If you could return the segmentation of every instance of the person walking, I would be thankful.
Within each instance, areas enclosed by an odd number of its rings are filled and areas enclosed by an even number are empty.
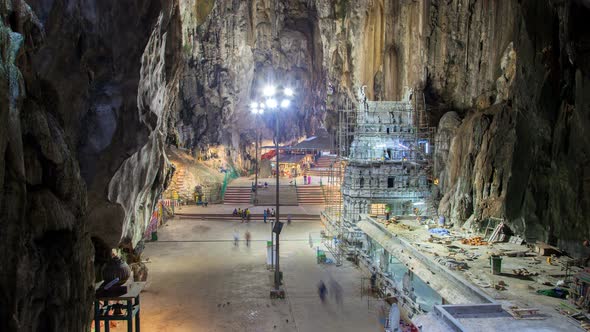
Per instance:
[[[237,229],[234,229],[233,238],[234,236],[234,246],[237,247],[238,247],[239,235],[239,233]]]
[[[287,224],[290,225],[292,220],[290,213],[287,218]]]
[[[343,305],[343,289],[341,285],[334,279],[332,278],[330,281],[330,292],[331,292],[335,302],[341,309]]]
[[[373,269],[371,274],[370,281],[371,291],[372,293],[376,293],[376,286],[377,274],[375,269]]]
[[[251,235],[249,231],[246,231],[245,236],[247,248],[248,247],[250,246]]]
[[[318,294],[322,303],[325,303],[327,292],[327,288],[323,280],[320,280],[320,282],[318,285]]]

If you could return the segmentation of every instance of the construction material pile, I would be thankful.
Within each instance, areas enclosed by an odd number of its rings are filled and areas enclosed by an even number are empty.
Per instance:
[[[480,236],[474,236],[476,237],[462,239],[461,242],[462,244],[476,246],[488,245],[488,242],[483,240],[484,239]]]
[[[512,270],[515,275],[518,276],[528,277],[531,276],[536,276],[540,274],[537,272],[531,272],[529,271],[525,268],[520,268],[518,269],[514,269]]]

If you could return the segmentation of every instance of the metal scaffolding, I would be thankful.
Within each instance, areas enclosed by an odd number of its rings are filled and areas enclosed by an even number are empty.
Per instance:
[[[431,175],[431,165],[435,128],[430,127],[430,121],[423,94],[409,91],[402,101],[368,101],[361,90],[359,97],[360,101],[357,107],[351,107],[348,103],[346,108],[338,111],[337,146],[338,156],[330,170],[328,181],[322,186],[326,204],[322,217],[326,229],[324,237],[326,246],[340,264],[343,255],[349,253],[349,249],[362,246],[363,233],[355,226],[362,214],[385,215],[387,209],[391,216],[412,214],[423,215],[431,215],[435,213],[430,197]]]

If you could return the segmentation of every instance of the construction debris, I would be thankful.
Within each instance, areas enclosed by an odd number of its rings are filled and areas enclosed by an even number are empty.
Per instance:
[[[496,284],[495,283],[494,288],[497,290],[506,290],[506,286],[507,286],[505,282],[501,280]]]
[[[524,239],[519,236],[511,236],[508,242],[511,243],[515,244],[522,245],[524,241]]]
[[[488,245],[488,242],[483,240],[484,239],[480,236],[475,236],[475,237],[463,239],[461,241],[462,244],[469,245],[477,246]]]
[[[532,254],[532,256],[536,256],[536,254],[529,253],[529,250],[518,250],[514,251],[508,251],[503,253],[502,255],[509,257],[522,257],[529,256],[529,254]]]
[[[505,237],[504,231],[505,225],[502,221],[496,227],[490,236],[490,237],[487,242],[492,243],[496,242],[496,241],[500,242],[504,241]]]
[[[511,306],[507,311],[516,319],[545,319],[546,317],[539,314],[539,309],[535,308],[522,308],[515,306]]]
[[[531,272],[529,271],[525,268],[518,268],[520,269],[516,269],[512,270],[515,275],[520,276],[527,277],[532,276],[536,276],[540,274],[537,272]]]
[[[468,268],[468,264],[467,263],[458,261],[453,259],[440,257],[436,259],[437,262],[442,265],[447,267],[452,270],[464,270]]]
[[[558,256],[562,254],[560,250],[556,247],[550,245],[546,243],[539,241],[537,241],[535,245],[535,250],[539,255],[544,256],[549,256],[554,255]]]

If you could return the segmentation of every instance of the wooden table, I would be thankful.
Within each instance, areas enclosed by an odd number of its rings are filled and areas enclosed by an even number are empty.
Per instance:
[[[105,321],[105,332],[109,332],[110,328],[109,323],[112,321],[122,320],[127,321],[128,332],[133,332],[133,320],[135,320],[135,331],[140,332],[140,293],[145,286],[146,282],[129,282],[126,284],[127,288],[127,293],[116,296],[117,295],[112,296],[97,294],[94,303],[94,311],[95,331],[100,332],[100,321]],[[118,308],[121,313],[120,314],[110,313],[110,311],[117,308]],[[120,304],[119,302],[123,302],[125,304]],[[116,302],[111,304],[110,302]]]

